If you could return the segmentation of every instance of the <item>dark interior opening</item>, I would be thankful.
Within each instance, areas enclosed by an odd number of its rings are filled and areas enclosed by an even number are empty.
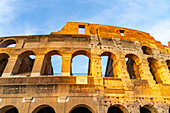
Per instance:
[[[18,113],[18,112],[17,108],[13,108],[11,109],[10,109],[4,113]]]
[[[127,68],[127,70],[129,74],[131,80],[132,79],[136,79],[135,70],[134,71],[135,61],[133,59],[129,58],[128,57],[126,62]]]
[[[33,66],[35,59],[36,56],[35,55],[32,51],[28,51],[24,52],[18,56],[18,58],[13,69],[12,74],[15,75],[19,74],[23,75],[27,75],[30,76]]]
[[[167,65],[170,73],[170,60],[165,61],[167,62]]]
[[[152,49],[146,46],[142,46],[142,50],[144,54],[151,55],[152,55]]]
[[[85,25],[79,25],[78,32],[80,34],[85,34]]]
[[[2,74],[5,68],[8,61],[8,58],[5,58],[1,60],[0,63],[0,76],[2,76]]]
[[[109,108],[107,113],[123,113],[123,111],[119,108],[114,106]]]
[[[141,107],[140,109],[140,113],[151,113],[151,111],[144,107]]]
[[[51,107],[45,107],[41,109],[36,113],[55,113],[54,109]]]
[[[124,37],[124,30],[119,30],[122,37],[123,35]]]
[[[16,46],[16,42],[13,40],[8,40],[4,41],[1,45],[0,43],[0,48],[11,47],[15,47]]]
[[[160,77],[159,78],[160,74],[158,70],[160,69],[160,67],[157,60],[153,58],[148,58],[149,65],[150,71],[151,75],[152,73],[153,79],[154,80],[156,81],[156,84],[161,83],[162,83],[162,81]]]
[[[78,107],[76,108],[69,113],[92,113],[90,110],[84,107]]]

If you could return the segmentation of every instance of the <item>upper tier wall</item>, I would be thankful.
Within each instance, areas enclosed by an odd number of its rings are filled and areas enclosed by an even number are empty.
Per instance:
[[[79,34],[78,30],[80,29],[78,28],[85,28],[85,35],[98,35],[99,37],[110,38],[116,38],[120,39],[125,40],[136,42],[138,42],[142,45],[147,46],[152,48],[156,48],[160,49],[160,50],[165,52],[170,51],[168,47],[164,45],[162,45],[160,41],[156,41],[149,33],[147,33],[140,31],[130,29],[119,27],[105,25],[93,24],[85,23],[73,22],[69,22],[59,31],[54,31],[50,33],[53,34]],[[124,36],[121,36],[121,34],[122,32]],[[169,43],[169,48],[170,46],[170,41]]]

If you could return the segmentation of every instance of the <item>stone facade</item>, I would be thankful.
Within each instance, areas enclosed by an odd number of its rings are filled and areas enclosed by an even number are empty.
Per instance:
[[[0,113],[70,113],[138,113],[170,113],[170,48],[163,45],[147,33],[135,30],[125,28],[102,25],[85,23],[68,22],[60,31],[55,31],[48,35],[15,36],[11,37],[1,37],[0,44],[0,72],[1,76],[0,81]],[[74,76],[71,71],[72,70],[71,65],[72,59],[78,55],[86,55],[90,60],[88,74],[87,76]],[[62,58],[62,62],[61,75],[53,76],[53,69],[51,65],[51,55],[60,55]],[[108,56],[109,58],[107,69],[108,76],[102,76],[101,63],[101,56]],[[28,57],[30,55],[36,55],[35,60]],[[79,33],[79,29],[84,29],[84,34]],[[16,44],[16,47],[7,47],[11,44]]]

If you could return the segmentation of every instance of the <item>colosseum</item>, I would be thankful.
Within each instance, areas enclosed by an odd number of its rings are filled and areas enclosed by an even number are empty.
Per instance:
[[[35,35],[21,36],[1,37],[0,42],[0,113],[170,113],[170,41],[169,43],[169,47],[161,44],[160,42],[155,40],[149,33],[120,27],[76,22],[69,22],[59,31],[54,31],[47,35]],[[87,74],[82,75],[78,75],[72,72],[73,66],[73,58],[79,55],[87,56],[88,62]],[[51,58],[53,55],[57,55],[61,57],[61,73],[56,75],[51,62]],[[105,74],[102,74],[102,69],[101,61],[102,57],[107,57],[106,68]],[[81,61],[78,66],[83,66]],[[30,57],[33,54],[35,58]]]

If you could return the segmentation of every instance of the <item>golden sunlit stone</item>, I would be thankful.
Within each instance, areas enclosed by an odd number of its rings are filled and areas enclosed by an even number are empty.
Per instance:
[[[161,44],[160,42],[155,40],[149,33],[120,27],[85,23],[69,22],[59,31],[54,31],[47,35],[14,36],[10,37],[1,37],[0,48],[0,113],[62,113],[76,113],[84,111],[87,113],[169,113],[170,99],[170,48]],[[90,59],[89,62],[88,75],[80,76],[76,76],[72,74],[72,66],[71,68],[72,59],[78,55],[85,55]],[[54,76],[53,70],[51,63],[51,55],[60,55],[62,58],[62,62],[61,75]],[[102,76],[101,63],[101,56],[108,56],[107,68],[105,76]],[[29,55],[36,55],[35,60],[29,57]],[[16,44],[16,47],[7,47],[12,44]]]

